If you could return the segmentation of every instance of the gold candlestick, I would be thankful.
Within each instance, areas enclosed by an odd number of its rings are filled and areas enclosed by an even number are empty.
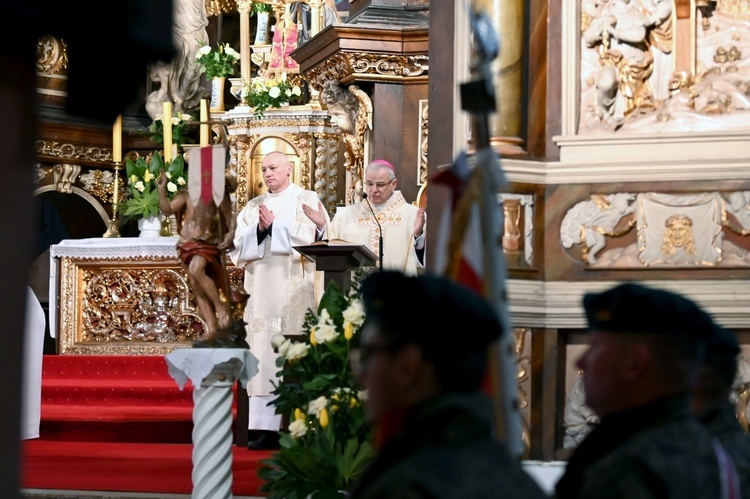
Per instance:
[[[119,186],[119,172],[122,167],[122,162],[114,162],[114,168],[113,192],[112,197],[112,217],[109,221],[107,230],[103,235],[104,238],[109,238],[120,237],[118,216]]]

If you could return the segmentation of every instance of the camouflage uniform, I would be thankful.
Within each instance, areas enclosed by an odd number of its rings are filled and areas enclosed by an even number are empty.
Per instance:
[[[729,401],[704,415],[701,420],[708,429],[711,435],[717,438],[726,451],[731,457],[740,478],[741,495],[742,499],[750,499],[750,436],[742,428],[735,414],[733,405]]]
[[[489,399],[482,393],[464,394],[453,393],[433,399],[412,411],[399,432],[386,442],[376,458],[351,493],[351,499],[472,498],[534,499],[547,497],[538,485],[522,468],[519,460],[511,456],[506,447],[491,435],[491,405]]]
[[[556,499],[632,498],[645,499],[719,499],[721,490],[717,459],[708,433],[698,420],[690,415],[688,397],[683,395],[666,398],[607,417],[586,437],[570,458],[565,473],[556,486]]]

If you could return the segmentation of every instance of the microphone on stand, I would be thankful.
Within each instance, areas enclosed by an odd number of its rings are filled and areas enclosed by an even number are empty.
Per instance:
[[[379,233],[379,241],[378,239],[379,247],[379,268],[382,272],[383,268],[383,233],[381,225],[379,222],[370,202],[369,202],[367,193],[363,192],[361,196],[368,206],[373,216],[378,227]]]

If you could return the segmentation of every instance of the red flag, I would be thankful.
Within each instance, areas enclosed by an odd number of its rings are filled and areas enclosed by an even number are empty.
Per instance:
[[[188,179],[188,191],[192,202],[195,206],[199,201],[207,206],[213,201],[216,206],[220,205],[224,196],[225,182],[226,150],[223,145],[200,147],[198,154],[192,153],[189,158]]]

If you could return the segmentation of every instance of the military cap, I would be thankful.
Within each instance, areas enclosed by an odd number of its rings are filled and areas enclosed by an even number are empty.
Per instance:
[[[367,322],[377,323],[389,337],[400,344],[414,343],[419,345],[427,356],[434,358],[474,353],[481,351],[502,334],[503,329],[495,309],[482,297],[472,290],[445,278],[432,275],[423,275],[416,277],[407,276],[398,271],[380,271],[370,274],[364,281],[361,288]]]
[[[716,325],[710,315],[689,299],[679,294],[665,290],[652,288],[634,283],[624,283],[599,293],[589,293],[584,296],[583,303],[590,329],[618,332],[646,333],[676,335],[705,341],[712,335]]]
[[[740,345],[734,332],[721,326],[716,324],[711,335],[709,336],[705,351],[709,354],[721,354],[738,355],[740,352]]]

